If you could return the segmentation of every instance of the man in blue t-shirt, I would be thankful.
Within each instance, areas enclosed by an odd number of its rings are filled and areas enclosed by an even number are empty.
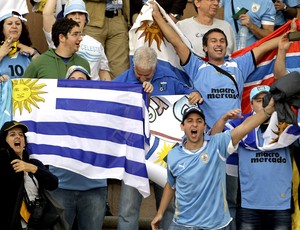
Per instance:
[[[288,36],[286,33],[279,42],[278,49],[278,53],[275,61],[274,68],[274,76],[277,80],[283,77],[290,72],[296,71],[300,73],[300,68],[288,68],[287,65],[288,60],[286,60],[286,54],[292,43],[288,40]],[[300,204],[300,200],[299,202],[300,196],[300,183],[297,182],[297,176],[299,177],[300,168],[299,157],[294,157],[295,165],[298,165],[295,167],[294,174],[293,182],[294,190],[293,188],[294,203],[294,207],[295,207],[293,215],[293,228],[296,228],[300,226],[300,222],[299,218],[300,208],[299,210]],[[295,18],[292,23],[291,30],[294,31],[296,30],[296,23]],[[294,150],[293,150],[295,154],[299,155],[298,147]],[[299,121],[299,111],[298,113],[298,123]],[[292,56],[288,58],[294,58],[296,57]],[[298,198],[298,204],[296,204],[297,200],[297,196]],[[298,173],[296,169],[296,168],[298,168]]]
[[[161,219],[171,199],[175,196],[176,211],[170,228],[175,229],[191,229],[192,227],[196,229],[224,229],[230,223],[231,219],[226,199],[225,170],[226,157],[236,150],[237,145],[241,139],[256,127],[266,120],[270,114],[274,111],[274,103],[273,98],[265,109],[252,116],[247,119],[240,125],[231,131],[210,136],[205,136],[204,133],[206,129],[205,115],[198,107],[194,106],[187,109],[182,117],[181,128],[184,132],[185,136],[181,144],[170,151],[168,155],[168,165],[167,169],[168,177],[163,196],[158,212],[151,223],[152,229],[157,229]],[[231,118],[238,117],[239,109],[230,111],[225,115]]]
[[[291,229],[291,191],[292,167],[289,146],[297,138],[296,134],[292,140],[290,136],[284,141],[280,141],[280,145],[269,143],[269,132],[275,131],[272,127],[279,122],[275,121],[275,113],[271,119],[267,119],[259,126],[246,135],[240,143],[238,148],[239,162],[239,175],[241,199],[241,204],[237,212],[237,223],[238,229]],[[264,110],[262,104],[264,96],[269,93],[270,87],[261,85],[252,89],[250,93],[250,99],[253,112],[247,114],[242,118],[233,120],[226,124],[226,129],[232,129],[238,126],[246,119]],[[291,131],[286,131],[290,135],[292,131],[297,132],[300,130],[298,126],[293,126]],[[283,134],[279,138],[285,138]],[[276,178],[271,176],[276,174]]]
[[[207,129],[209,130],[221,116],[231,109],[237,108],[241,108],[241,101],[244,84],[247,80],[249,76],[256,68],[256,64],[263,56],[267,52],[277,48],[279,37],[274,38],[262,44],[243,55],[233,59],[225,60],[226,50],[228,43],[226,36],[222,30],[215,28],[208,31],[203,37],[203,50],[207,53],[208,62],[200,59],[194,54],[190,50],[176,33],[165,20],[160,13],[156,4],[153,4],[153,17],[157,23],[166,39],[173,45],[179,57],[184,69],[187,73],[194,86],[200,93],[203,99],[203,103],[199,106],[203,109],[206,119]],[[236,197],[232,197],[237,189],[237,179],[233,177],[228,176],[229,183],[227,187],[227,197],[230,202],[231,211],[233,218],[235,215]]]
[[[188,47],[179,36],[165,20],[162,16],[156,4],[152,2],[153,10],[153,17],[157,23],[166,39],[173,45],[180,59],[181,64],[188,75],[194,86],[200,93],[204,101],[200,106],[204,111],[208,128],[211,128],[219,118],[229,110],[235,108],[240,108],[242,95],[244,85],[249,75],[256,69],[256,64],[263,56],[267,52],[277,48],[280,37],[273,38],[267,41],[243,55],[229,60],[225,60],[226,50],[228,44],[226,36],[222,30],[215,28],[208,31],[203,37],[203,49],[207,55],[208,63],[194,55]],[[222,73],[216,66],[222,69]],[[224,75],[224,71],[229,73]],[[231,75],[230,79],[228,75]]]

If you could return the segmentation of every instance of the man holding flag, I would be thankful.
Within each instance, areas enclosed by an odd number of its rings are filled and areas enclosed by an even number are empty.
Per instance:
[[[124,82],[136,84],[142,84],[145,92],[152,96],[167,95],[172,95],[189,94],[189,103],[194,104],[201,102],[201,97],[198,91],[187,86],[177,79],[175,73],[171,70],[158,64],[157,55],[156,51],[152,48],[147,46],[143,46],[136,49],[133,58],[133,64],[131,68],[112,81],[120,82]],[[122,184],[120,198],[118,225],[118,230],[129,229],[139,229],[138,222],[142,198],[137,189],[123,183]],[[174,212],[174,207],[170,204],[163,218],[161,225],[162,229],[167,229],[171,223]],[[161,198],[163,190],[159,185],[154,184],[154,189],[157,207],[158,208]]]
[[[203,111],[206,118],[207,130],[209,130],[215,123],[228,109],[241,108],[241,101],[244,84],[252,72],[256,69],[256,65],[261,58],[268,52],[276,48],[280,37],[274,38],[254,48],[250,51],[239,57],[229,60],[225,60],[226,49],[228,45],[227,37],[222,30],[216,28],[208,31],[203,37],[203,49],[208,58],[208,62],[203,61],[190,51],[188,47],[168,23],[164,19],[158,9],[157,4],[152,4],[153,8],[153,18],[157,23],[166,39],[173,45],[179,57],[184,69],[193,83],[195,87],[201,94],[203,98],[203,102],[200,106]],[[227,195],[237,191],[236,185],[237,180],[233,178],[229,183]],[[232,206],[230,210],[233,217],[235,216],[235,206],[236,201],[229,200]],[[235,195],[232,199],[236,199]]]
[[[256,64],[263,56],[266,53],[276,48],[280,37],[277,37],[260,45],[244,55],[230,60],[225,60],[226,48],[228,44],[226,36],[222,30],[216,28],[208,31],[203,37],[203,49],[207,54],[208,62],[203,61],[194,55],[168,23],[164,19],[158,9],[157,5],[153,2],[153,17],[159,26],[165,37],[174,47],[180,59],[182,66],[189,76],[195,87],[201,94],[203,98],[203,102],[200,106],[203,110],[207,119],[208,128],[211,128],[218,119],[230,109],[241,107],[241,99],[244,83],[249,75],[255,70]]]

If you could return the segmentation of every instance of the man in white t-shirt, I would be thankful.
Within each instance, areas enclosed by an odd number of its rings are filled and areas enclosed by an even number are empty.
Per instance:
[[[215,28],[219,28],[223,30],[226,35],[228,42],[227,50],[226,55],[231,54],[236,48],[235,40],[235,36],[232,28],[230,24],[224,20],[222,20],[215,18],[219,8],[218,1],[197,0],[193,0],[193,4],[196,11],[198,15],[177,22],[176,24],[183,33],[188,39],[191,43],[191,46],[196,54],[201,57],[207,56],[203,50],[202,41],[203,35],[209,30]]]

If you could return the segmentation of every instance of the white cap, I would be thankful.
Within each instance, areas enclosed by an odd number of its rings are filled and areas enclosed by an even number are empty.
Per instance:
[[[66,74],[66,77],[64,78],[68,79],[72,73],[76,71],[80,71],[86,75],[87,76],[87,80],[91,80],[91,77],[87,70],[84,67],[76,65],[71,65],[73,66],[70,66]]]
[[[22,21],[26,21],[28,20],[21,15],[23,14],[20,14],[17,10],[11,9],[7,10],[3,10],[5,11],[1,12],[0,18],[0,21],[2,21],[8,18],[12,17],[16,17],[20,19]]]
[[[76,12],[81,12],[86,14],[86,24],[88,24],[89,20],[89,15],[86,9],[85,3],[81,0],[69,0],[65,5],[63,16],[66,17],[68,14]]]

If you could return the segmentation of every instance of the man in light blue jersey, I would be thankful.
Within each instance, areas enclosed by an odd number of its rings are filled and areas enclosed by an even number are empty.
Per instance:
[[[280,136],[282,144],[269,143],[270,132],[275,131],[274,126],[279,124],[276,121],[277,113],[270,118],[271,114],[265,114],[270,116],[261,124],[247,134],[239,144],[238,152],[239,158],[239,178],[241,203],[237,211],[237,229],[241,230],[248,229],[276,229],[287,230],[291,229],[291,189],[292,167],[289,147],[297,138],[298,126],[289,127],[290,130]],[[225,127],[225,130],[231,130],[243,123],[247,118],[264,110],[263,105],[263,100],[265,95],[269,94],[270,87],[265,85],[260,85],[251,89],[250,96],[251,106],[253,111],[241,118],[232,120],[226,123],[229,118],[224,115],[218,125],[223,124],[217,129],[213,128],[214,133],[220,131]],[[290,136],[295,133],[294,139]],[[277,174],[276,178],[271,176]]]
[[[220,117],[228,111],[228,109],[240,108],[244,83],[252,72],[256,69],[256,64],[263,56],[267,52],[277,48],[280,36],[267,41],[243,55],[233,59],[225,60],[226,50],[228,43],[227,38],[223,31],[217,28],[209,30],[203,37],[203,48],[207,55],[208,62],[200,59],[194,54],[190,50],[184,43],[179,36],[164,19],[159,11],[157,5],[153,3],[153,17],[159,26],[165,37],[174,47],[180,59],[181,64],[188,75],[194,86],[201,94],[203,98],[203,102],[200,106],[204,112],[206,117],[207,129],[211,128]],[[220,69],[225,70],[220,73]],[[223,73],[228,71],[228,75]]]
[[[274,68],[274,76],[276,79],[280,79],[290,72],[296,71],[296,72],[300,73],[300,67],[296,68],[289,68],[288,63],[297,61],[297,56],[293,56],[286,57],[287,52],[292,44],[293,43],[289,41],[287,33],[280,41],[278,47],[278,53],[275,61]],[[296,229],[300,227],[300,221],[299,217],[300,209],[300,186],[299,179],[297,180],[300,176],[300,164],[299,151],[299,147],[292,149],[292,154],[294,154],[293,158],[295,167],[293,173],[293,187],[294,207],[294,212],[292,216],[292,221],[293,229]],[[292,30],[296,30],[296,20],[294,19],[292,23]],[[298,113],[298,123],[300,120],[299,111]]]
[[[224,18],[232,27],[235,33],[236,42],[238,45],[238,32],[242,27],[246,27],[248,31],[246,46],[249,46],[260,39],[267,36],[274,31],[274,28],[276,11],[272,0],[257,0],[253,1],[249,0],[221,0],[220,5],[224,7]],[[246,9],[248,11],[238,16],[238,19],[234,19],[233,15],[237,14],[242,8]]]
[[[170,229],[225,229],[231,220],[226,199],[225,166],[227,156],[235,151],[239,142],[243,137],[257,126],[264,122],[274,110],[274,102],[272,98],[268,105],[262,110],[253,116],[245,120],[242,124],[231,131],[210,136],[203,135],[206,129],[205,115],[199,108],[194,106],[187,109],[184,113],[182,118],[181,127],[185,134],[182,143],[169,152],[167,161],[168,163],[167,171],[168,175],[167,183],[164,189],[163,197],[158,211],[151,224],[153,230],[158,229],[158,225],[168,204],[174,195],[176,207],[175,213]],[[228,111],[227,115],[231,118],[237,118],[240,111],[239,109]]]
[[[272,39],[264,43],[243,55],[233,59],[225,60],[226,50],[228,43],[227,38],[224,32],[218,28],[214,28],[208,31],[203,37],[203,51],[207,54],[208,62],[200,59],[194,54],[190,50],[183,42],[176,32],[166,23],[158,9],[155,3],[153,5],[153,16],[163,33],[165,37],[174,47],[180,59],[184,69],[187,73],[194,86],[201,94],[203,98],[203,103],[199,106],[203,109],[206,119],[207,129],[209,130],[221,116],[231,109],[237,108],[241,108],[241,101],[244,84],[247,80],[250,74],[255,70],[256,64],[265,53],[277,47],[279,38]],[[237,178],[233,176],[228,176],[227,192],[229,201],[231,212],[233,219],[235,215],[236,201],[234,194],[237,190]],[[234,155],[227,159],[232,160]]]

